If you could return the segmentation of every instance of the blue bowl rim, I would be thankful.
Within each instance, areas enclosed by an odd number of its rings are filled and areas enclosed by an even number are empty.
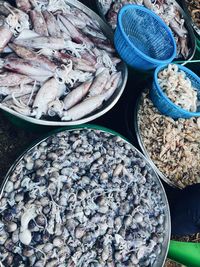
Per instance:
[[[163,91],[160,86],[158,80],[158,73],[162,70],[168,67],[169,64],[165,64],[157,67],[154,72],[154,81],[156,85],[159,92],[162,96],[168,103],[171,106],[181,113],[189,116],[194,117],[200,116],[200,112],[194,112],[188,111],[173,103]],[[172,63],[171,64],[178,66],[178,69],[183,71],[191,75],[192,76],[200,83],[200,78],[194,72],[187,68],[181,65]]]
[[[150,10],[142,6],[140,6],[133,4],[130,4],[123,6],[120,10],[118,14],[118,23],[117,27],[121,32],[126,41],[128,42],[131,47],[135,49],[140,56],[144,59],[149,61],[150,63],[157,64],[166,64],[172,62],[175,57],[176,57],[177,51],[176,43],[172,32],[171,30],[164,22],[160,17]],[[174,50],[171,57],[168,59],[164,60],[160,60],[152,58],[147,55],[141,51],[130,41],[125,32],[123,29],[122,22],[122,16],[125,11],[130,8],[133,9],[141,10],[147,13],[156,19],[166,30],[170,36],[170,37],[172,41]]]

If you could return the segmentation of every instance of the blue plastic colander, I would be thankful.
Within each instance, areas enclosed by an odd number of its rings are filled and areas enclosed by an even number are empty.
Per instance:
[[[141,6],[131,4],[129,5],[125,5],[120,11],[118,15],[118,19],[117,26],[114,36],[114,42],[116,49],[123,60],[129,65],[134,68],[142,70],[148,70],[156,68],[157,66],[170,63],[176,56],[176,43],[172,33],[168,26],[164,23],[162,19],[154,13],[146,8]]]
[[[190,112],[173,103],[163,91],[159,84],[158,80],[158,76],[159,72],[168,67],[168,65],[163,65],[165,66],[160,66],[155,70],[154,75],[153,85],[151,90],[150,91],[150,97],[153,103],[162,114],[169,116],[175,119],[179,118],[183,118],[200,117],[200,106],[197,107],[197,112]],[[181,71],[181,70],[185,72],[187,78],[188,77],[189,78],[191,82],[193,87],[197,89],[197,91],[198,103],[200,100],[200,78],[193,72],[187,68],[181,65],[175,64],[178,66],[178,70]]]

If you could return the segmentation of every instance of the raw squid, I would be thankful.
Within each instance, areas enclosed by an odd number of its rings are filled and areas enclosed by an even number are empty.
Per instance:
[[[16,0],[17,9],[6,2],[0,2],[0,51],[8,53],[4,58],[0,58],[0,96],[1,106],[5,105],[10,108],[21,114],[39,119],[52,120],[78,120],[94,112],[99,108],[104,106],[104,102],[108,100],[119,86],[119,82],[122,73],[117,71],[120,60],[117,56],[114,48],[112,44],[103,33],[98,22],[93,19],[81,10],[68,4],[62,0]]]

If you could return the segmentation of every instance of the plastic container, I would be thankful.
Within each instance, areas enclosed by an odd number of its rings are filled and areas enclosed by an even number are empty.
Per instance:
[[[186,266],[191,267],[199,267],[200,265],[200,244],[198,243],[185,242],[171,241],[170,244],[168,255],[169,258]]]
[[[166,64],[165,66],[161,66],[156,69],[154,73],[154,77],[152,89],[150,91],[150,97],[152,101],[159,111],[163,114],[171,117],[175,119],[180,118],[184,118],[199,117],[200,115],[200,107],[198,111],[199,112],[190,112],[173,103],[163,91],[160,86],[158,82],[158,73],[162,70],[166,68],[167,68]],[[195,87],[198,91],[198,99],[200,99],[200,78],[193,72],[187,68],[177,64],[179,70],[181,70],[185,72],[187,77],[191,80],[193,87]]]
[[[118,15],[118,19],[117,26],[115,33],[114,38],[115,47],[119,54],[126,63],[132,67],[137,69],[144,70],[150,70],[155,68],[161,65],[170,63],[174,59],[176,55],[176,44],[173,36],[171,31],[168,26],[164,23],[162,19],[154,13],[146,8],[136,5],[125,5],[120,11]]]
[[[188,16],[188,11],[187,13],[182,9],[180,5],[180,1],[174,1],[173,4],[181,15],[181,16],[184,20],[185,21],[184,26],[187,30],[188,34],[187,33],[187,38],[189,49],[189,53],[187,57],[187,58],[184,59],[183,57],[177,57],[177,60],[183,60],[187,61],[192,59],[194,56],[196,48],[196,44],[195,35],[191,24],[191,20],[189,14]],[[107,15],[104,14],[102,5],[100,2],[100,0],[95,0],[96,5],[95,6],[96,9],[98,13],[102,18],[103,20],[109,24],[107,20]],[[185,65],[187,63],[182,63],[182,65]]]

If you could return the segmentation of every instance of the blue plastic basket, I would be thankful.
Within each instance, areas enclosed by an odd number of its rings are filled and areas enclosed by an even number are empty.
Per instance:
[[[200,117],[200,105],[197,109],[197,112],[190,112],[173,103],[163,91],[160,86],[158,80],[158,76],[159,72],[168,67],[168,66],[164,65],[166,66],[161,66],[156,69],[154,73],[154,77],[152,89],[150,91],[150,97],[153,103],[162,114],[169,116],[175,119],[182,118]],[[200,78],[193,72],[187,68],[181,65],[176,64],[178,67],[178,69],[184,71],[186,75],[190,80],[192,84],[192,86],[196,88],[197,90],[197,96],[199,101],[200,99]]]
[[[154,13],[146,8],[141,6],[131,4],[129,5],[125,5],[120,11],[118,15],[118,19],[117,26],[114,36],[114,42],[116,49],[123,60],[129,65],[134,68],[142,70],[148,70],[156,68],[157,66],[170,63],[176,56],[176,43],[172,33],[168,26],[164,23],[162,19]]]

